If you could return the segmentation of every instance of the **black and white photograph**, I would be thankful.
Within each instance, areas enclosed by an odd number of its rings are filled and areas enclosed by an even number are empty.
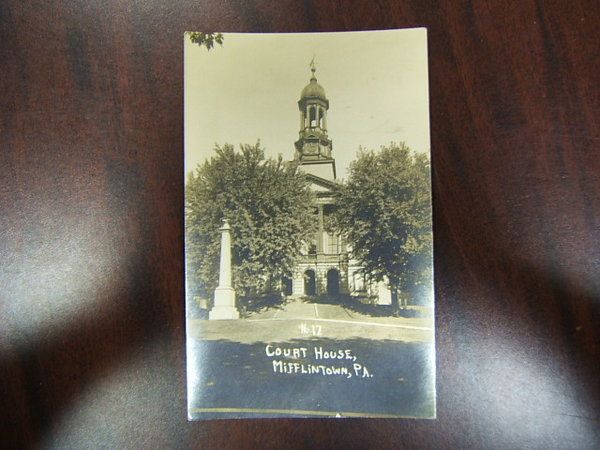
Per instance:
[[[360,32],[264,34],[186,32],[184,39],[185,212],[185,241],[188,419],[268,417],[387,417],[436,418],[431,181],[427,45],[427,29],[412,29]]]

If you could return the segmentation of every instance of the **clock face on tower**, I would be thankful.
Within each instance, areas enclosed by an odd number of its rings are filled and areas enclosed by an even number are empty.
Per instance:
[[[318,152],[318,144],[314,143],[308,143],[305,145],[304,152],[307,155],[316,155]]]

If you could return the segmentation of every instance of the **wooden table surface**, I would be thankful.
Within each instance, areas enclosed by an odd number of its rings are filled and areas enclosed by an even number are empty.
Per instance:
[[[484,1],[439,3],[432,1],[157,1],[4,1],[0,5],[0,447],[209,448],[468,448],[589,448],[600,445],[600,9],[597,1]],[[183,236],[183,30],[274,32],[360,30],[428,26],[434,199],[438,420],[265,420],[186,422],[185,401]]]

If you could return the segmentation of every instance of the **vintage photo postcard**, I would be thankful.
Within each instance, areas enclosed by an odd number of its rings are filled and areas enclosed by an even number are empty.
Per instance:
[[[188,419],[284,417],[436,417],[431,184],[428,95],[427,34],[425,28],[366,32],[281,34],[242,34],[187,32],[184,37],[185,171],[185,237]]]

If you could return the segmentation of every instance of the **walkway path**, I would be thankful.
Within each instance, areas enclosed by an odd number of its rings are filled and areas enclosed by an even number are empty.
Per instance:
[[[191,336],[212,340],[225,339],[238,342],[287,341],[295,339],[314,338],[342,339],[359,338],[382,340],[433,342],[433,324],[431,318],[372,317],[348,310],[341,305],[312,303],[299,298],[289,300],[279,307],[251,314],[246,319],[231,321],[190,320],[188,331]]]

